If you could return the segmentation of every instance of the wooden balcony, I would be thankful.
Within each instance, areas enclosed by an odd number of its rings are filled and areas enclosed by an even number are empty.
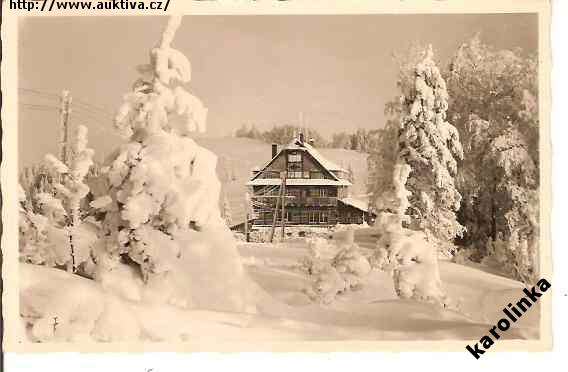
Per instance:
[[[280,179],[280,172],[274,171],[270,171],[264,170],[266,171],[261,172],[258,178],[263,179]]]
[[[297,197],[288,195],[285,202],[286,206],[318,207],[333,207],[337,206],[338,202],[336,197]],[[273,207],[276,205],[277,196],[268,196],[259,198],[262,202]]]
[[[308,206],[320,206],[324,207],[331,206],[337,206],[337,198],[335,197],[308,197],[306,198],[301,198],[300,201],[303,205]]]

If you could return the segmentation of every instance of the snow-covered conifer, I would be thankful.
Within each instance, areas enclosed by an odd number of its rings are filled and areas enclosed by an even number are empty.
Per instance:
[[[306,290],[307,295],[312,299],[325,304],[333,302],[337,295],[349,290],[360,288],[363,278],[367,276],[371,270],[371,266],[368,260],[360,251],[358,245],[354,243],[354,233],[353,229],[348,229],[343,237],[334,245],[321,238],[314,238],[309,241],[310,255],[301,261],[302,266],[313,279],[311,287]]]
[[[510,267],[516,259],[509,253],[508,259],[502,262],[494,257],[508,255],[492,254],[502,248],[514,251],[521,241],[526,240],[529,247],[538,242],[538,209],[532,206],[538,206],[539,140],[538,89],[538,64],[536,56],[522,55],[519,51],[495,50],[482,43],[481,38],[477,35],[460,47],[451,62],[447,82],[452,101],[448,112],[459,131],[467,155],[461,165],[456,179],[458,189],[463,198],[459,215],[460,221],[467,229],[462,242],[468,252],[460,253],[478,261],[489,255],[489,260],[495,264],[499,262],[504,273],[516,279],[523,280],[530,275],[519,275]],[[489,239],[494,243],[482,244]]]
[[[461,197],[453,181],[457,171],[457,161],[463,157],[462,148],[456,128],[446,121],[446,112],[448,108],[448,95],[445,82],[433,59],[432,47],[426,51],[424,58],[414,69],[414,84],[403,91],[404,113],[401,123],[398,157],[400,161],[408,165],[411,170],[405,186],[411,193],[409,198],[410,204],[411,227],[425,231],[444,243],[463,233],[463,227],[457,222],[456,213],[460,206]]]
[[[59,256],[60,264],[65,264],[69,271],[75,272],[80,264],[90,259],[90,253],[97,236],[93,230],[83,225],[83,213],[81,205],[90,188],[84,183],[85,177],[93,163],[94,151],[87,147],[88,142],[87,137],[88,131],[86,127],[81,125],[77,127],[76,133],[70,148],[70,157],[67,165],[51,154],[45,156],[46,165],[53,175],[53,187],[55,191],[55,197],[47,193],[38,194],[39,202],[44,210],[44,215],[48,216],[51,221],[55,221],[61,226],[53,226],[49,237],[57,249],[68,249],[68,254]]]
[[[482,166],[486,181],[478,198],[478,206],[483,216],[485,230],[477,232],[479,237],[488,236],[494,241],[492,250],[483,253],[496,259],[504,273],[518,280],[530,283],[537,279],[538,266],[539,219],[536,165],[533,162],[528,150],[528,146],[518,131],[511,129],[490,142],[485,153],[482,158]]]
[[[81,208],[85,197],[90,190],[83,181],[92,163],[93,150],[87,148],[87,128],[79,125],[67,158],[67,165],[51,154],[45,156],[46,170],[37,174],[29,188],[29,196],[22,187],[21,195],[25,199],[21,201],[20,216],[20,258],[25,262],[50,266],[66,266],[69,272],[75,272],[79,266],[90,259],[90,253],[96,239],[96,232],[93,226],[88,226],[83,223],[85,211]]]
[[[31,201],[29,200],[23,187],[19,183],[19,252],[21,261],[36,264],[46,264],[52,266],[54,265],[52,252],[50,251],[46,228],[49,221],[48,217],[42,215],[34,212]]]
[[[446,307],[453,305],[444,291],[439,274],[437,246],[429,241],[425,233],[411,230],[401,227],[401,215],[386,213],[382,213],[377,223],[380,237],[375,257],[372,261],[373,266],[383,270],[392,272],[394,288],[399,298],[430,302]]]
[[[399,297],[434,302],[448,307],[449,302],[443,289],[439,275],[437,242],[432,237],[444,240],[451,239],[461,232],[462,228],[456,220],[455,212],[459,207],[460,196],[455,188],[452,176],[458,170],[454,156],[461,157],[462,151],[457,132],[445,119],[445,112],[447,108],[447,95],[444,82],[432,59],[432,51],[429,47],[423,60],[415,68],[415,82],[404,92],[403,103],[406,110],[402,120],[399,141],[399,151],[394,166],[392,182],[393,186],[386,209],[390,209],[393,213],[381,213],[377,222],[377,228],[380,238],[377,244],[377,251],[372,264],[384,270],[392,271],[395,290]],[[422,231],[414,231],[405,227],[413,228]],[[410,208],[416,212],[408,214]]]
[[[101,261],[118,260],[122,257],[137,265],[148,288],[163,288],[154,295],[167,302],[189,306],[244,310],[248,303],[246,299],[248,288],[232,235],[222,218],[219,207],[220,183],[216,174],[217,158],[213,153],[197,145],[189,136],[193,131],[204,131],[207,111],[199,99],[190,94],[183,85],[190,82],[191,72],[189,61],[181,52],[170,45],[181,21],[181,17],[170,17],[159,44],[151,50],[149,64],[138,67],[141,77],[135,82],[132,92],[126,95],[115,119],[116,126],[129,141],[119,148],[106,171],[110,186],[108,193],[113,202],[104,206],[106,214],[103,225],[106,237],[106,249]],[[98,270],[98,279],[104,282],[105,270]]]

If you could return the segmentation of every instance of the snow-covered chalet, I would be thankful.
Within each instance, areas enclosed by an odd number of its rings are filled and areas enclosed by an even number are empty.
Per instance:
[[[353,185],[348,179],[348,171],[326,159],[315,149],[313,145],[304,141],[304,136],[301,134],[289,144],[284,146],[272,145],[271,160],[261,168],[254,168],[252,178],[246,183],[252,190],[250,199],[253,212],[253,224],[257,226],[268,226],[273,224],[274,210],[278,211],[276,220],[280,225],[282,214],[287,225],[309,225],[328,226],[338,224],[360,224],[372,217],[365,202],[349,197],[349,187]]]

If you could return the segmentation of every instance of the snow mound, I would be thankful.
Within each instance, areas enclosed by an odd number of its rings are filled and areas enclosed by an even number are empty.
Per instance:
[[[401,299],[412,299],[438,303],[445,306],[449,304],[441,283],[439,272],[437,246],[427,240],[427,236],[422,232],[402,228],[400,220],[402,216],[383,212],[379,217],[378,228],[381,237],[378,242],[378,248],[374,258],[374,264],[380,269],[392,272],[395,290]]]
[[[138,287],[141,292],[139,298],[123,298],[116,287],[109,288],[98,282],[73,275],[61,270],[36,265],[20,264],[21,291],[20,300],[20,314],[25,325],[18,341],[29,342],[115,342],[139,340],[144,341],[185,341],[194,334],[206,335],[208,328],[207,323],[198,319],[194,319],[193,314],[200,313],[155,301],[155,293],[163,290],[163,282]],[[210,303],[207,295],[212,296],[223,307],[223,301],[239,301],[242,297],[237,295],[227,299],[216,296],[220,289],[200,282],[184,288],[196,290],[200,286],[201,296],[195,297],[196,303],[200,301]],[[201,312],[214,317],[215,312]],[[240,317],[251,316],[242,311]],[[115,279],[122,279],[126,276],[117,275]],[[238,289],[232,288],[236,294]]]

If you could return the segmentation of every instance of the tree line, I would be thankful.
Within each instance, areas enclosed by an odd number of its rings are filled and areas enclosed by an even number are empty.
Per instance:
[[[476,36],[459,46],[447,66],[425,66],[424,48],[414,48],[396,58],[399,67],[398,84],[401,93],[384,106],[388,119],[379,135],[378,144],[368,156],[370,205],[377,210],[395,211],[401,206],[395,201],[408,198],[404,213],[409,217],[408,226],[415,230],[426,231],[431,239],[441,243],[444,252],[458,259],[470,260],[495,266],[505,274],[525,282],[533,282],[538,270],[539,214],[539,161],[538,72],[537,55],[526,56],[519,50],[494,50]]]
[[[353,132],[342,131],[333,134],[330,141],[315,129],[311,128],[304,128],[300,126],[287,124],[281,125],[275,125],[270,129],[262,131],[253,124],[243,124],[234,132],[234,136],[240,138],[248,138],[258,140],[269,143],[284,144],[290,143],[300,132],[304,133],[307,140],[312,140],[315,146],[321,148],[332,148],[345,149],[368,153],[379,145],[381,129],[373,129],[369,130],[360,128]]]

